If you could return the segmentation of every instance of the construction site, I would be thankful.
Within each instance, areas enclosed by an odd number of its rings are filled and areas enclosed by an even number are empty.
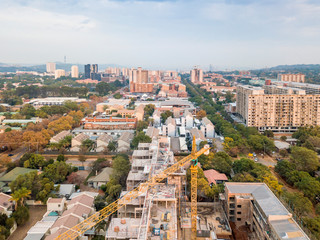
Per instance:
[[[265,183],[257,182],[258,183],[224,182],[224,192],[210,202],[198,201],[198,157],[204,154],[208,154],[210,150],[209,144],[197,151],[195,138],[193,138],[191,152],[188,156],[181,158],[177,161],[170,147],[170,137],[154,137],[151,143],[140,143],[132,155],[131,164],[131,169],[128,175],[126,184],[127,188],[123,191],[118,199],[102,209],[83,219],[80,223],[70,228],[66,227],[61,229],[55,233],[58,237],[52,235],[48,237],[61,240],[74,239],[87,240],[92,238],[91,232],[95,231],[95,226],[102,221],[107,222],[103,238],[110,240],[170,240],[178,240],[182,239],[191,240],[216,240],[220,239],[251,240],[261,239],[282,240],[288,239],[301,240],[310,240],[291,215]]]
[[[127,179],[127,191],[123,191],[120,198],[119,203],[125,205],[117,211],[117,215],[112,217],[106,233],[106,239],[112,240],[119,239],[146,239],[155,240],[178,239],[192,239],[192,218],[191,205],[188,196],[187,187],[186,166],[181,166],[175,171],[169,174],[165,180],[157,183],[151,187],[139,189],[138,197],[133,200],[123,198],[128,192],[138,187],[140,183],[144,182],[162,173],[176,163],[173,153],[170,149],[170,138],[162,137],[164,138],[155,139],[150,143],[140,143],[137,150],[134,151],[132,157],[132,167]],[[232,234],[230,227],[220,203],[200,203],[198,207],[197,222],[197,239],[231,239]]]

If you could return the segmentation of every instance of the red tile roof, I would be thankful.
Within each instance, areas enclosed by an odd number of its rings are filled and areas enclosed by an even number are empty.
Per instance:
[[[228,179],[226,175],[217,171],[213,169],[208,170],[204,171],[204,174],[207,179],[208,179],[209,184],[214,183],[216,186],[216,181],[219,180],[223,181],[227,181]]]

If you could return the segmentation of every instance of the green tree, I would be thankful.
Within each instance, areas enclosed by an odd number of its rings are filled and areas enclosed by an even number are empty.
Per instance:
[[[275,148],[274,142],[267,137],[262,135],[250,135],[248,138],[248,143],[251,147],[253,150],[258,151],[264,151],[268,153],[272,152]]]
[[[113,167],[112,178],[114,179],[124,187],[126,183],[126,179],[131,167],[131,166],[128,155],[117,155],[113,158],[112,167]]]
[[[163,123],[165,123],[167,119],[167,118],[172,117],[173,117],[173,113],[170,111],[168,110],[166,111],[160,115],[161,117],[162,124]]]
[[[136,131],[140,132],[147,128],[148,126],[148,122],[146,121],[138,121],[137,124]]]
[[[149,104],[144,107],[145,117],[149,117],[153,115],[155,109],[155,105],[153,104]]]
[[[272,130],[265,130],[263,134],[268,137],[273,138],[274,136],[274,134]]]
[[[31,191],[24,187],[23,187],[19,189],[18,188],[15,192],[14,191],[10,200],[14,201],[16,202],[15,209],[16,209],[16,211],[19,206],[23,206],[24,205],[24,201],[25,199],[30,197]]]
[[[36,110],[33,106],[29,104],[25,104],[22,108],[20,112],[22,115],[26,116],[27,119],[33,117],[35,117]]]
[[[291,159],[293,163],[295,163],[297,170],[309,172],[312,172],[316,170],[319,166],[319,160],[316,152],[313,151],[303,147],[293,147],[291,150]]]
[[[89,139],[87,139],[83,141],[81,145],[82,148],[86,151],[90,151],[94,146],[95,142]]]
[[[108,147],[108,150],[112,152],[116,150],[117,146],[117,143],[114,141],[110,141],[108,144],[107,149]]]
[[[123,96],[119,93],[117,93],[112,96],[116,99],[121,99]]]
[[[61,162],[61,161],[65,162],[66,160],[64,155],[63,154],[59,154],[57,158],[57,161]]]
[[[303,216],[311,212],[313,208],[312,202],[307,198],[302,195],[304,194],[297,192],[298,193],[293,192],[295,193],[284,192],[283,197],[289,205],[294,211],[298,216]]]
[[[280,139],[282,141],[286,141],[287,139],[287,137],[285,136],[281,136]]]
[[[67,175],[70,173],[71,173],[71,166],[64,162],[59,162],[57,161],[52,164],[50,164],[46,167],[45,167],[43,172],[43,176],[47,178],[51,181],[55,183],[60,183],[66,180]]]
[[[149,143],[153,140],[143,132],[139,132],[133,139],[131,143],[131,148],[135,149],[137,148],[139,143],[141,142],[142,143]]]
[[[213,168],[222,173],[228,174],[229,176],[232,168],[232,161],[230,157],[227,153],[221,151],[219,152],[218,152],[214,155],[213,162],[212,161]]]
[[[242,158],[239,160],[234,161],[233,165],[233,169],[235,173],[239,173],[248,172],[252,170],[253,170],[255,162],[250,159],[246,158]]]
[[[26,168],[37,169],[41,168],[46,165],[46,162],[43,156],[39,154],[32,154],[29,159],[24,162],[24,167]]]
[[[28,221],[30,216],[28,208],[24,206],[19,206],[17,209],[12,215],[16,222],[18,226],[23,225]]]

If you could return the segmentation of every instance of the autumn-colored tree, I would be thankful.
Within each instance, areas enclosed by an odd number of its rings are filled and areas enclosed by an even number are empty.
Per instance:
[[[60,118],[50,123],[49,122],[48,129],[53,131],[54,133],[58,133],[64,130],[68,130],[72,129],[73,124],[73,120],[74,121],[72,116],[64,116]]]
[[[84,113],[82,111],[78,110],[79,111],[73,111],[69,112],[68,116],[71,116],[73,119],[72,126],[75,127],[79,126],[80,123],[84,116]]]
[[[80,184],[84,182],[84,178],[81,176],[76,172],[72,172],[67,178],[68,183],[72,184],[76,184],[76,185],[80,186]]]
[[[196,117],[197,119],[201,119],[205,117],[206,117],[207,114],[206,113],[204,110],[201,110],[196,113]]]
[[[0,158],[0,168],[3,168],[7,166],[7,163],[8,165],[11,161],[11,158],[10,157],[6,155],[2,155]]]
[[[21,141],[22,137],[22,132],[20,131],[13,130],[11,131],[2,133],[1,135],[0,133],[0,140],[1,146],[9,148],[7,149],[9,150],[14,150],[18,148],[23,145],[23,142]]]

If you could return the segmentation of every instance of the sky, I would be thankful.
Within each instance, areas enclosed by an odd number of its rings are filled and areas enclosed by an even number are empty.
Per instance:
[[[215,70],[232,69],[253,69],[284,64],[320,64],[320,0],[314,0],[126,0],[0,0],[0,63],[43,64],[50,61],[63,61],[66,55],[67,62],[82,64],[89,63],[112,64],[128,67],[142,67],[148,69],[156,69],[187,70],[196,65],[208,70],[210,63]]]

